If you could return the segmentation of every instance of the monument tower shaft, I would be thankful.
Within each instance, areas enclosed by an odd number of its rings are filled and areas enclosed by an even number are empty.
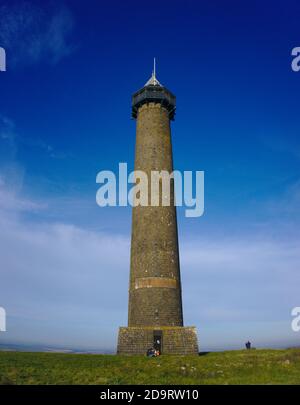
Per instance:
[[[151,185],[153,171],[158,174],[164,172],[170,175],[173,171],[173,164],[170,120],[174,120],[176,99],[172,93],[157,81],[154,68],[152,76],[142,89],[134,94],[132,100],[132,115],[136,120],[135,174],[139,180],[139,170],[147,175],[148,183],[148,205],[137,205],[133,207],[129,293],[128,320],[128,327],[120,327],[117,353],[122,354],[145,354],[150,347],[154,347],[162,353],[177,354],[198,354],[198,345],[195,327],[183,327],[183,320],[181,286],[176,209],[174,202],[174,181],[169,177],[170,197],[170,204],[163,203],[164,195],[164,178],[160,179],[158,204],[152,205],[153,191]]]
[[[172,180],[169,185],[170,189],[170,206],[162,206],[162,201],[160,197],[158,206],[137,206],[133,208],[132,221],[131,260],[129,296],[129,307],[128,326],[151,326],[155,325],[174,326],[183,326],[178,244],[176,209],[174,205],[174,185]],[[149,187],[148,201],[151,202],[151,172],[156,171],[165,171],[171,175],[173,168],[169,110],[160,103],[150,102],[141,106],[138,111],[136,133],[135,172],[140,169],[148,175]]]

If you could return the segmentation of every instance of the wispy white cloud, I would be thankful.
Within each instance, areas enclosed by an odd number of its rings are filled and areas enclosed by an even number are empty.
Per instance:
[[[7,117],[0,114],[0,157],[7,161],[12,161],[16,159],[16,156],[19,146],[22,145],[28,148],[35,149],[41,151],[51,158],[56,159],[63,159],[72,157],[72,155],[69,151],[67,152],[59,150],[52,145],[48,142],[43,141],[42,138],[37,137],[33,138],[27,135],[23,136],[18,133],[16,126],[13,120],[12,120]]]
[[[73,44],[69,41],[69,37],[74,27],[74,19],[71,13],[67,7],[63,5],[52,8],[48,5],[39,6],[35,3],[25,0],[12,4],[8,2],[0,7],[0,44],[7,50],[8,56],[8,66],[21,66],[34,64],[42,61],[47,63],[54,64],[58,62],[64,57],[72,53],[75,48]]]
[[[24,218],[23,213],[35,215],[36,211],[46,209],[42,203],[19,196],[19,190],[12,190],[2,176],[0,186],[0,303],[8,311],[8,330],[3,338],[12,341],[34,342],[38,341],[48,344],[77,345],[85,347],[113,347],[112,341],[118,326],[126,323],[127,305],[127,293],[129,261],[129,239],[120,235],[112,235],[93,231],[60,222],[52,223],[41,220],[37,222],[34,217]]]
[[[5,176],[0,174],[0,213],[3,217],[7,217],[8,213],[16,213],[38,211],[47,207],[47,204],[35,202],[29,199],[21,198],[18,194],[18,189],[16,189],[15,185],[13,186],[6,184]]]

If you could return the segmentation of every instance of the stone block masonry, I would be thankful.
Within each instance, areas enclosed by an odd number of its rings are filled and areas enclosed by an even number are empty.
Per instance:
[[[153,347],[153,339],[158,329],[162,337],[162,345],[161,350],[162,354],[185,355],[198,355],[198,345],[196,327],[167,327],[163,326],[158,328],[148,327],[120,327],[118,341],[118,354],[132,355],[137,354],[145,355],[148,348]]]

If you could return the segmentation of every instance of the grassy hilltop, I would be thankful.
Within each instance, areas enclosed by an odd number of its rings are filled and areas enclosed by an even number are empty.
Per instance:
[[[162,356],[158,358],[148,358],[141,356],[131,356],[76,354],[9,352],[0,352],[0,384],[300,384],[300,349],[289,349],[287,350],[262,350],[213,352],[198,356]]]

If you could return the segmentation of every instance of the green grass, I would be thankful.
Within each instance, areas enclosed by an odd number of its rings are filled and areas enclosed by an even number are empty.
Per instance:
[[[300,349],[289,349],[287,350],[264,350],[213,352],[200,356],[162,356],[158,358],[147,358],[143,356],[129,356],[76,354],[11,352],[0,352],[0,384],[300,384]]]

